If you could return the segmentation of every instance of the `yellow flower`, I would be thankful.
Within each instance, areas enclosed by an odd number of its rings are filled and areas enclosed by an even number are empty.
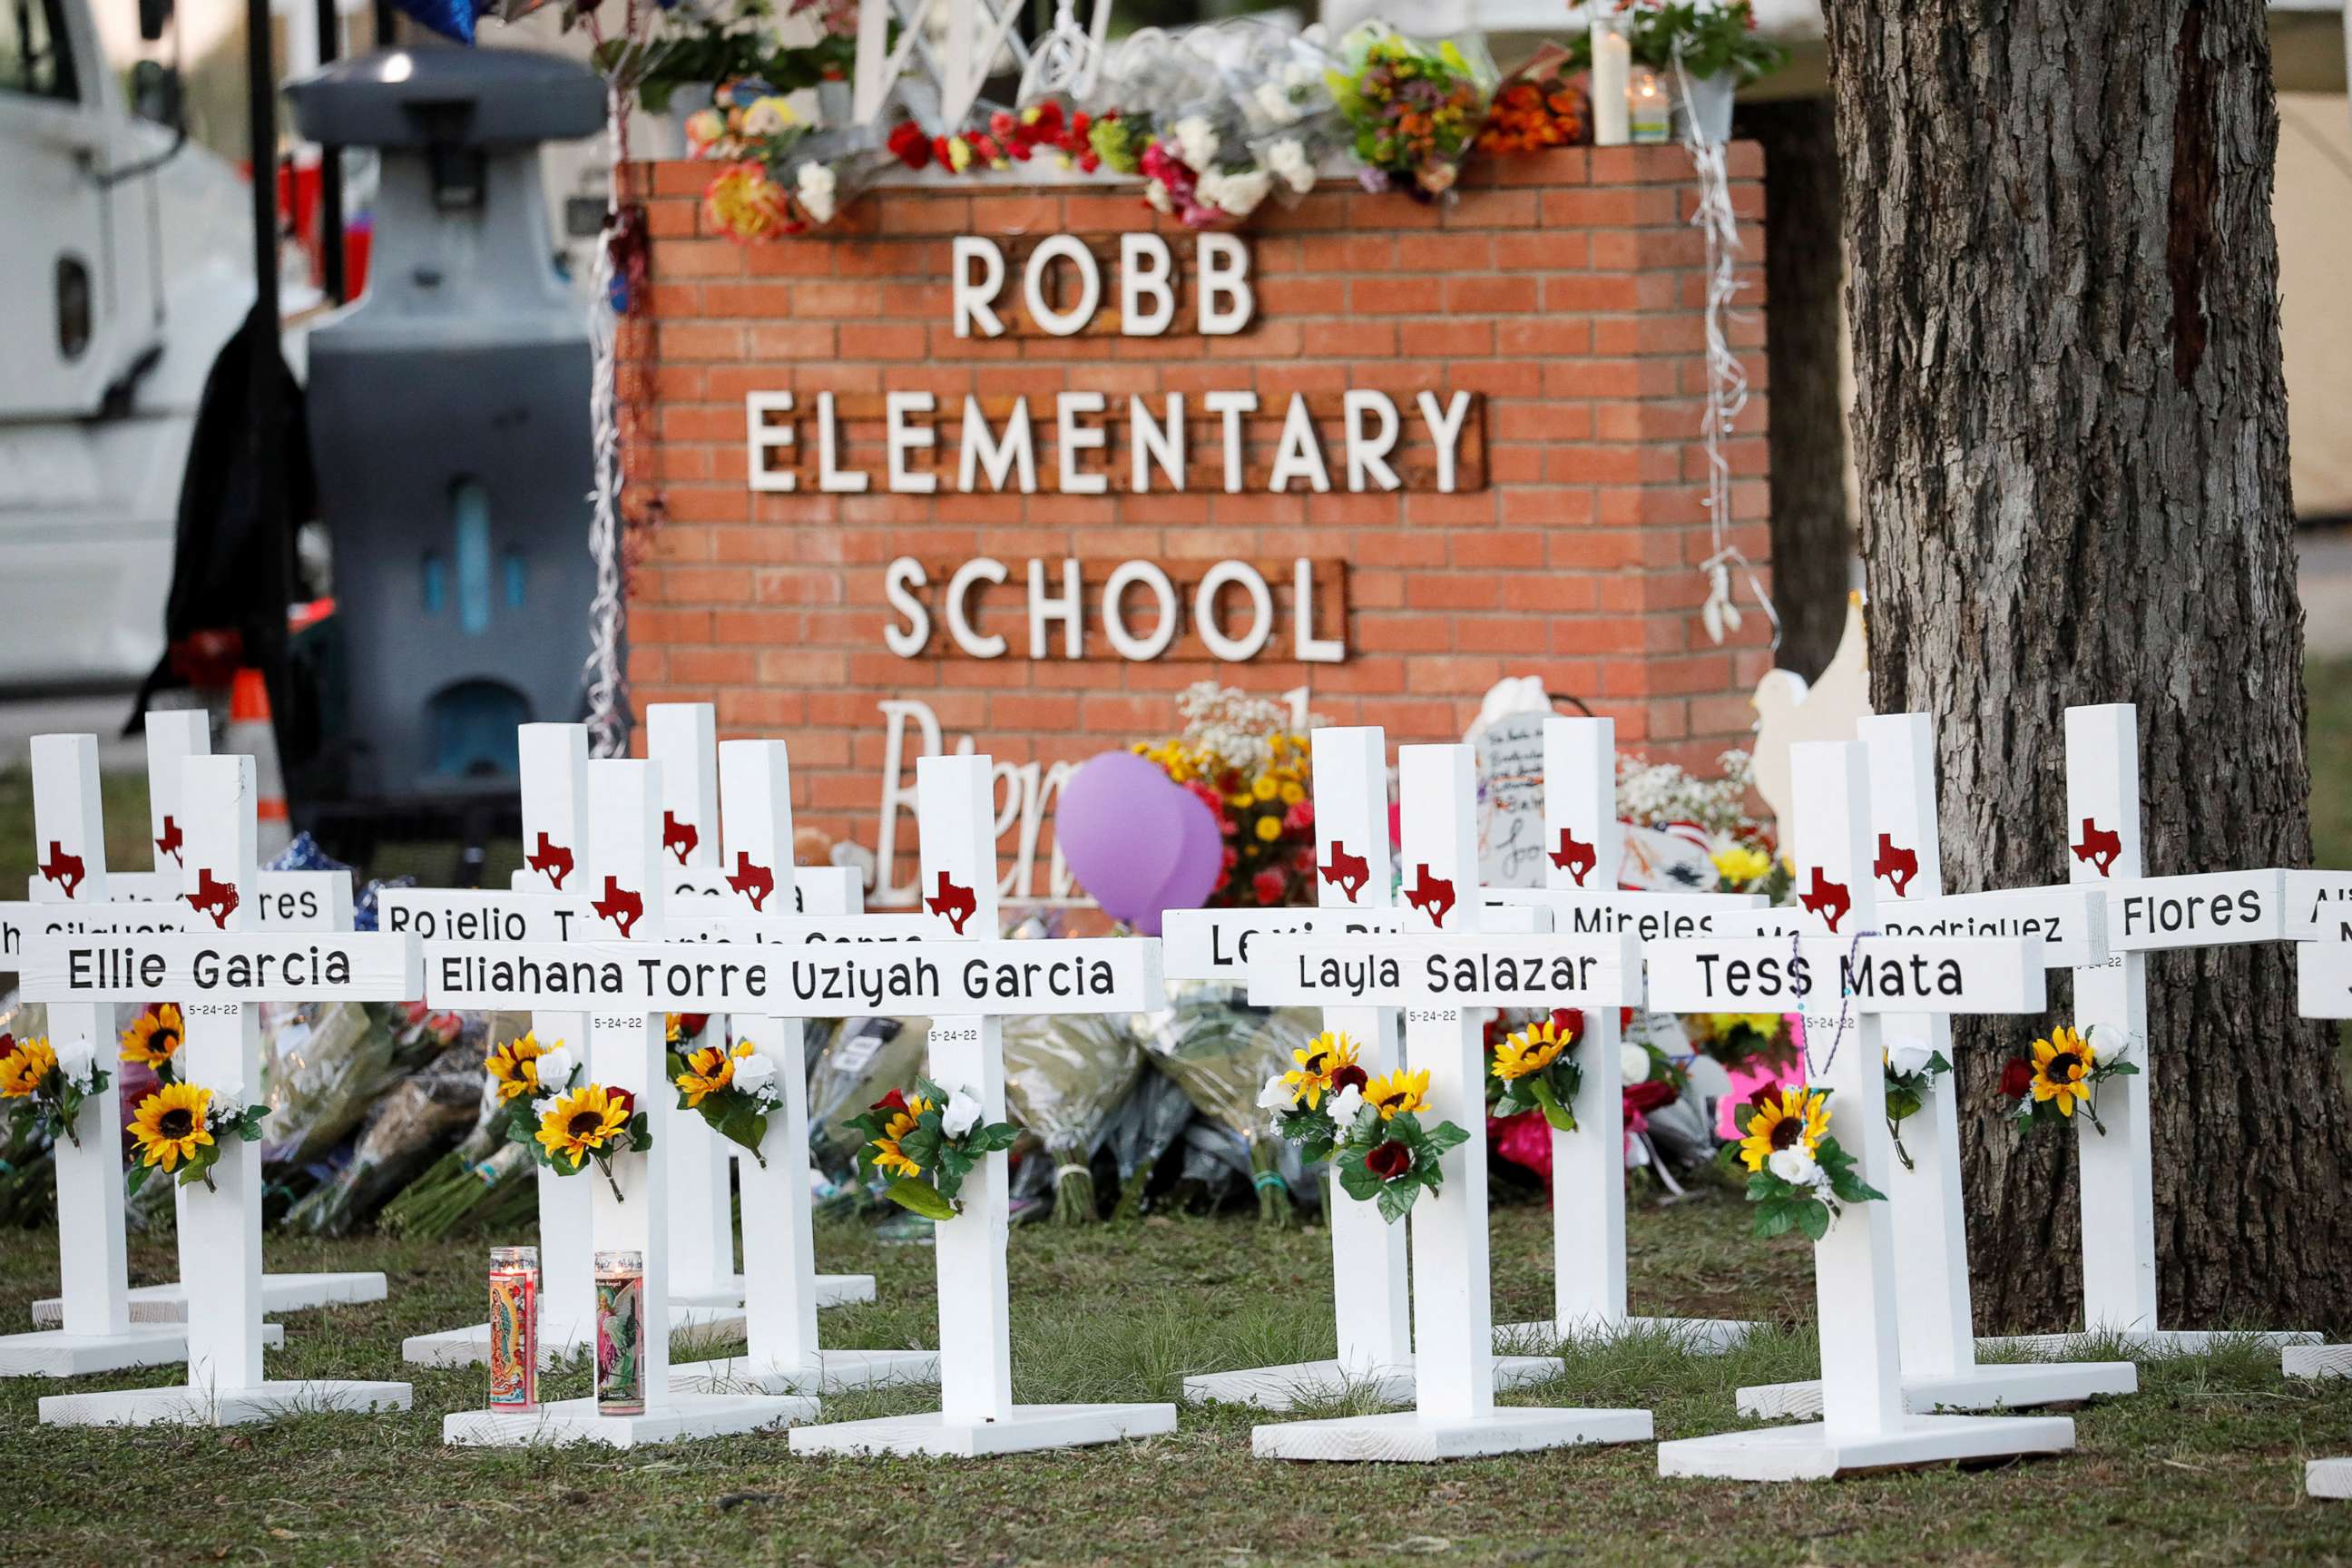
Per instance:
[[[185,1026],[178,1005],[165,1002],[145,1011],[121,1034],[121,1059],[161,1069],[171,1062],[184,1042]]]
[[[1258,816],[1253,831],[1259,840],[1269,843],[1279,837],[1282,830],[1281,818],[1269,815]]]
[[[142,1151],[142,1163],[171,1173],[180,1162],[193,1157],[198,1147],[215,1142],[207,1124],[211,1092],[203,1087],[187,1083],[172,1083],[145,1098],[135,1110],[131,1132]]]
[[[1778,1101],[1768,1100],[1755,1110],[1739,1147],[1740,1157],[1748,1172],[1763,1171],[1773,1152],[1794,1146],[1813,1156],[1829,1126],[1825,1091],[1810,1091],[1799,1087],[1783,1088]]]
[[[37,1092],[42,1082],[58,1063],[56,1054],[44,1037],[26,1040],[0,1058],[0,1098],[26,1098]]]
[[[684,1058],[687,1070],[675,1079],[676,1086],[685,1096],[688,1108],[698,1106],[705,1097],[732,1085],[735,1061],[752,1053],[753,1047],[750,1040],[743,1040],[730,1053],[723,1044],[701,1047]]]
[[[1744,884],[1764,878],[1771,870],[1771,858],[1765,851],[1744,846],[1735,846],[1714,853],[1711,858],[1721,878],[1735,884]]]
[[[1427,1109],[1427,1091],[1431,1075],[1427,1068],[1417,1072],[1399,1069],[1371,1082],[1364,1091],[1366,1102],[1376,1107],[1384,1121],[1404,1112],[1419,1112]]]
[[[740,240],[750,241],[770,238],[789,231],[793,224],[788,194],[769,176],[764,166],[756,160],[748,160],[730,165],[714,178],[705,195],[705,216],[709,226]]]
[[[920,1178],[923,1168],[902,1151],[901,1141],[916,1130],[920,1117],[932,1108],[932,1103],[920,1095],[907,1097],[905,1110],[893,1114],[881,1135],[874,1140],[876,1167],[886,1173]]]
[[[1292,1089],[1293,1103],[1315,1109],[1326,1094],[1333,1094],[1351,1083],[1361,1089],[1370,1080],[1359,1063],[1360,1049],[1344,1032],[1327,1031],[1313,1037],[1305,1048],[1292,1052],[1297,1067],[1284,1073],[1282,1081]]]
[[[558,1098],[553,1105],[541,1115],[536,1139],[551,1156],[568,1155],[577,1163],[604,1150],[625,1129],[632,1116],[632,1100],[625,1093],[608,1091],[603,1085],[589,1083]]]
[[[1279,798],[1285,805],[1296,805],[1305,799],[1306,793],[1303,787],[1296,782],[1285,782],[1279,785]]]
[[[1251,794],[1255,800],[1262,802],[1275,800],[1279,791],[1278,782],[1269,774],[1262,774],[1252,782]]]
[[[1575,1036],[1547,1018],[1512,1034],[1496,1046],[1492,1070],[1496,1079],[1509,1083],[1548,1068],[1575,1043]]]
[[[2050,1038],[2034,1040],[2032,1047],[2033,1067],[2032,1093],[2036,1101],[2054,1101],[2062,1115],[2071,1117],[2077,1103],[2088,1103],[2092,1087],[2086,1079],[2095,1064],[2095,1052],[2081,1034],[2071,1026],[2055,1027]]]
[[[536,1041],[534,1033],[527,1031],[525,1035],[494,1048],[484,1061],[485,1068],[496,1086],[498,1100],[502,1104],[518,1097],[535,1096],[541,1089],[536,1062],[547,1050]]]
[[[1783,1026],[1781,1016],[1773,1014],[1749,1015],[1727,1014],[1710,1014],[1705,1016],[1705,1023],[1714,1037],[1725,1037],[1743,1027],[1768,1040],[1779,1037]]]

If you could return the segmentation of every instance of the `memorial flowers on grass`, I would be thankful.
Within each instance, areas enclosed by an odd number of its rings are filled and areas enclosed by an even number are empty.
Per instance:
[[[1314,901],[1315,838],[1310,745],[1284,704],[1203,680],[1186,689],[1176,704],[1185,724],[1176,735],[1156,742],[1137,742],[1131,749],[1166,772],[1173,782],[1195,795],[1218,816],[1224,840],[1223,867],[1208,901],[1212,907],[1273,907]]]
[[[1830,1133],[1829,1091],[1796,1087],[1763,1091],[1734,1114],[1741,1141],[1731,1147],[1748,1172],[1748,1199],[1757,1206],[1753,1235],[1766,1239],[1795,1228],[1819,1242],[1846,1204],[1883,1200],[1885,1195],[1861,1180],[1853,1159]]]
[[[884,1196],[937,1223],[951,1219],[961,1213],[961,1184],[986,1155],[1011,1148],[1019,1132],[1010,1122],[982,1123],[982,1109],[977,1099],[961,1089],[951,1093],[928,1079],[918,1079],[912,1096],[896,1089],[845,1124],[862,1134],[856,1161],[861,1175],[887,1178]]]
[[[1488,1061],[1488,1075],[1497,1091],[1490,1108],[1493,1115],[1507,1116],[1538,1109],[1549,1125],[1563,1132],[1578,1130],[1572,1105],[1581,1079],[1581,1068],[1573,1053],[1585,1034],[1585,1019],[1580,1011],[1556,1009],[1548,1019],[1530,1023],[1509,1034],[1493,1047]]]
[[[259,1142],[268,1109],[265,1104],[246,1105],[237,1090],[215,1091],[186,1081],[173,1081],[149,1095],[136,1107],[129,1129],[139,1156],[126,1174],[126,1194],[137,1193],[155,1169],[173,1174],[182,1187],[202,1181],[208,1190],[216,1190],[208,1173],[221,1157],[223,1141],[233,1137],[244,1142]]]
[[[763,1169],[767,1163],[761,1147],[767,1131],[769,1115],[783,1107],[775,1060],[745,1038],[730,1049],[724,1041],[682,1052],[673,1047],[668,1054],[669,1071],[679,1096],[677,1108],[695,1110],[715,1132],[751,1152]]]
[[[2028,1051],[2005,1063],[2000,1082],[2002,1092],[2017,1104],[2016,1120],[2023,1133],[2029,1136],[2041,1127],[2071,1123],[2078,1108],[2099,1133],[2106,1132],[2095,1109],[2095,1093],[2098,1085],[2110,1078],[2137,1075],[2140,1068],[2123,1058],[2123,1046],[2110,1047],[2103,1053],[2095,1043],[2102,1032],[2095,1028],[2089,1039],[2074,1027],[2060,1026],[2048,1037],[2033,1040]]]
[[[45,1133],[53,1143],[60,1135],[77,1147],[81,1146],[74,1126],[87,1097],[104,1089],[110,1075],[93,1060],[63,1061],[44,1037],[16,1042],[11,1035],[0,1034],[0,1100],[9,1110],[13,1139],[20,1143],[32,1135]]]
[[[181,1009],[172,1003],[150,1004],[121,1036],[121,1055],[123,1061],[150,1067],[163,1082],[169,1083],[175,1078],[174,1059],[184,1042],[184,1025]]]
[[[1951,1070],[1949,1060],[1922,1041],[1904,1040],[1890,1045],[1884,1050],[1885,1106],[1888,1130],[1895,1152],[1906,1171],[1915,1167],[1902,1141],[1901,1124],[1922,1110],[1937,1079]]]

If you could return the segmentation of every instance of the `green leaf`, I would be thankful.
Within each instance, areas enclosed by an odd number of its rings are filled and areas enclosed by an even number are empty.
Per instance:
[[[1769,1239],[1785,1233],[1796,1224],[1790,1205],[1777,1202],[1759,1208],[1756,1215],[1752,1233],[1759,1239]]]
[[[1419,1184],[1406,1181],[1380,1184],[1376,1200],[1378,1210],[1386,1223],[1395,1224],[1408,1214],[1419,1194]]]
[[[955,1217],[956,1212],[952,1203],[929,1183],[915,1178],[901,1176],[893,1181],[885,1190],[885,1196],[912,1212],[938,1222],[945,1222]]]
[[[144,1184],[153,1168],[142,1163],[133,1163],[128,1170],[125,1178],[125,1197],[136,1194]]]
[[[733,1095],[727,1097],[730,1102],[713,1126],[719,1134],[757,1155],[768,1130],[768,1119],[747,1097]]]
[[[1468,1141],[1469,1134],[1458,1126],[1448,1121],[1442,1123],[1422,1134],[1419,1145],[1415,1151],[1417,1166],[1421,1152],[1424,1150],[1439,1155]]]
[[[1349,1197],[1358,1201],[1370,1200],[1379,1193],[1384,1184],[1378,1176],[1364,1166],[1360,1158],[1351,1158],[1335,1165],[1343,1190]]]
[[[1826,1236],[1832,1217],[1828,1208],[1817,1200],[1808,1200],[1795,1205],[1794,1222],[1812,1241],[1819,1242]]]
[[[975,1153],[985,1153],[1009,1150],[1019,1138],[1019,1129],[1010,1121],[977,1126],[961,1140],[966,1148]]]

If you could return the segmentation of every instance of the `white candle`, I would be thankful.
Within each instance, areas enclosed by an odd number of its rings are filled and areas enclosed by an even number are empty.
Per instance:
[[[1663,142],[1669,139],[1671,132],[1671,106],[1656,72],[1645,68],[1633,74],[1630,97],[1630,116],[1632,138],[1635,142]]]
[[[1625,144],[1630,139],[1629,89],[1631,76],[1631,42],[1623,31],[1598,24],[1592,27],[1592,62],[1591,77],[1595,144],[1605,146]]]

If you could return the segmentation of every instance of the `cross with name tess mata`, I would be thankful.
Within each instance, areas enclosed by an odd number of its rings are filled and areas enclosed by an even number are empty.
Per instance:
[[[191,756],[184,763],[185,898],[206,919],[188,932],[110,936],[47,935],[30,942],[22,975],[27,998],[79,1005],[180,996],[187,1034],[175,1062],[182,1080],[225,1098],[253,1095],[260,1080],[260,1001],[398,1001],[416,995],[419,968],[414,942],[391,934],[268,932],[257,928],[254,763],[243,756]],[[392,1409],[408,1406],[407,1384],[367,1382],[272,1383],[264,1376],[260,1206],[262,1178],[257,1148],[226,1136],[208,1182],[178,1190],[187,1310],[188,1377],[184,1387],[59,1394],[41,1400],[41,1420],[50,1424],[117,1425],[170,1422],[218,1425],[272,1416],[293,1408]]]
[[[1807,1084],[1829,1092],[1830,1133],[1853,1160],[1858,1180],[1885,1192],[1893,1159],[1885,1121],[1882,1034],[1885,1014],[2038,1013],[2045,1004],[2043,963],[2024,939],[1898,937],[1882,934],[1873,879],[1868,756],[1860,742],[1802,742],[1791,749],[1795,806],[1788,842],[1801,884],[1816,893],[1802,909],[1818,937],[1669,939],[1648,946],[1651,1005],[1671,1012],[1799,1012],[1804,1016]],[[1822,1421],[1662,1443],[1658,1473],[1751,1479],[1819,1479],[1877,1468],[2072,1448],[2074,1426],[2068,1417],[1906,1414],[1895,1315],[1895,1209],[1889,1202],[1847,1204],[1813,1247],[1823,1375]],[[1901,1224],[1941,1224],[1942,1215],[1902,1215]]]
[[[1258,1005],[1403,1008],[1406,1068],[1428,1075],[1426,1117],[1480,1130],[1441,1158],[1442,1188],[1420,1195],[1410,1215],[1415,1380],[1415,1409],[1381,1415],[1261,1425],[1253,1431],[1253,1452],[1265,1458],[1423,1461],[1595,1442],[1648,1441],[1654,1430],[1648,1411],[1497,1407],[1489,1270],[1483,1026],[1465,1010],[1489,1007],[1616,1006],[1639,995],[1639,966],[1631,940],[1481,934],[1472,751],[1465,745],[1401,747],[1399,754],[1401,845],[1407,905],[1395,936],[1266,935],[1249,962],[1251,1002]]]

